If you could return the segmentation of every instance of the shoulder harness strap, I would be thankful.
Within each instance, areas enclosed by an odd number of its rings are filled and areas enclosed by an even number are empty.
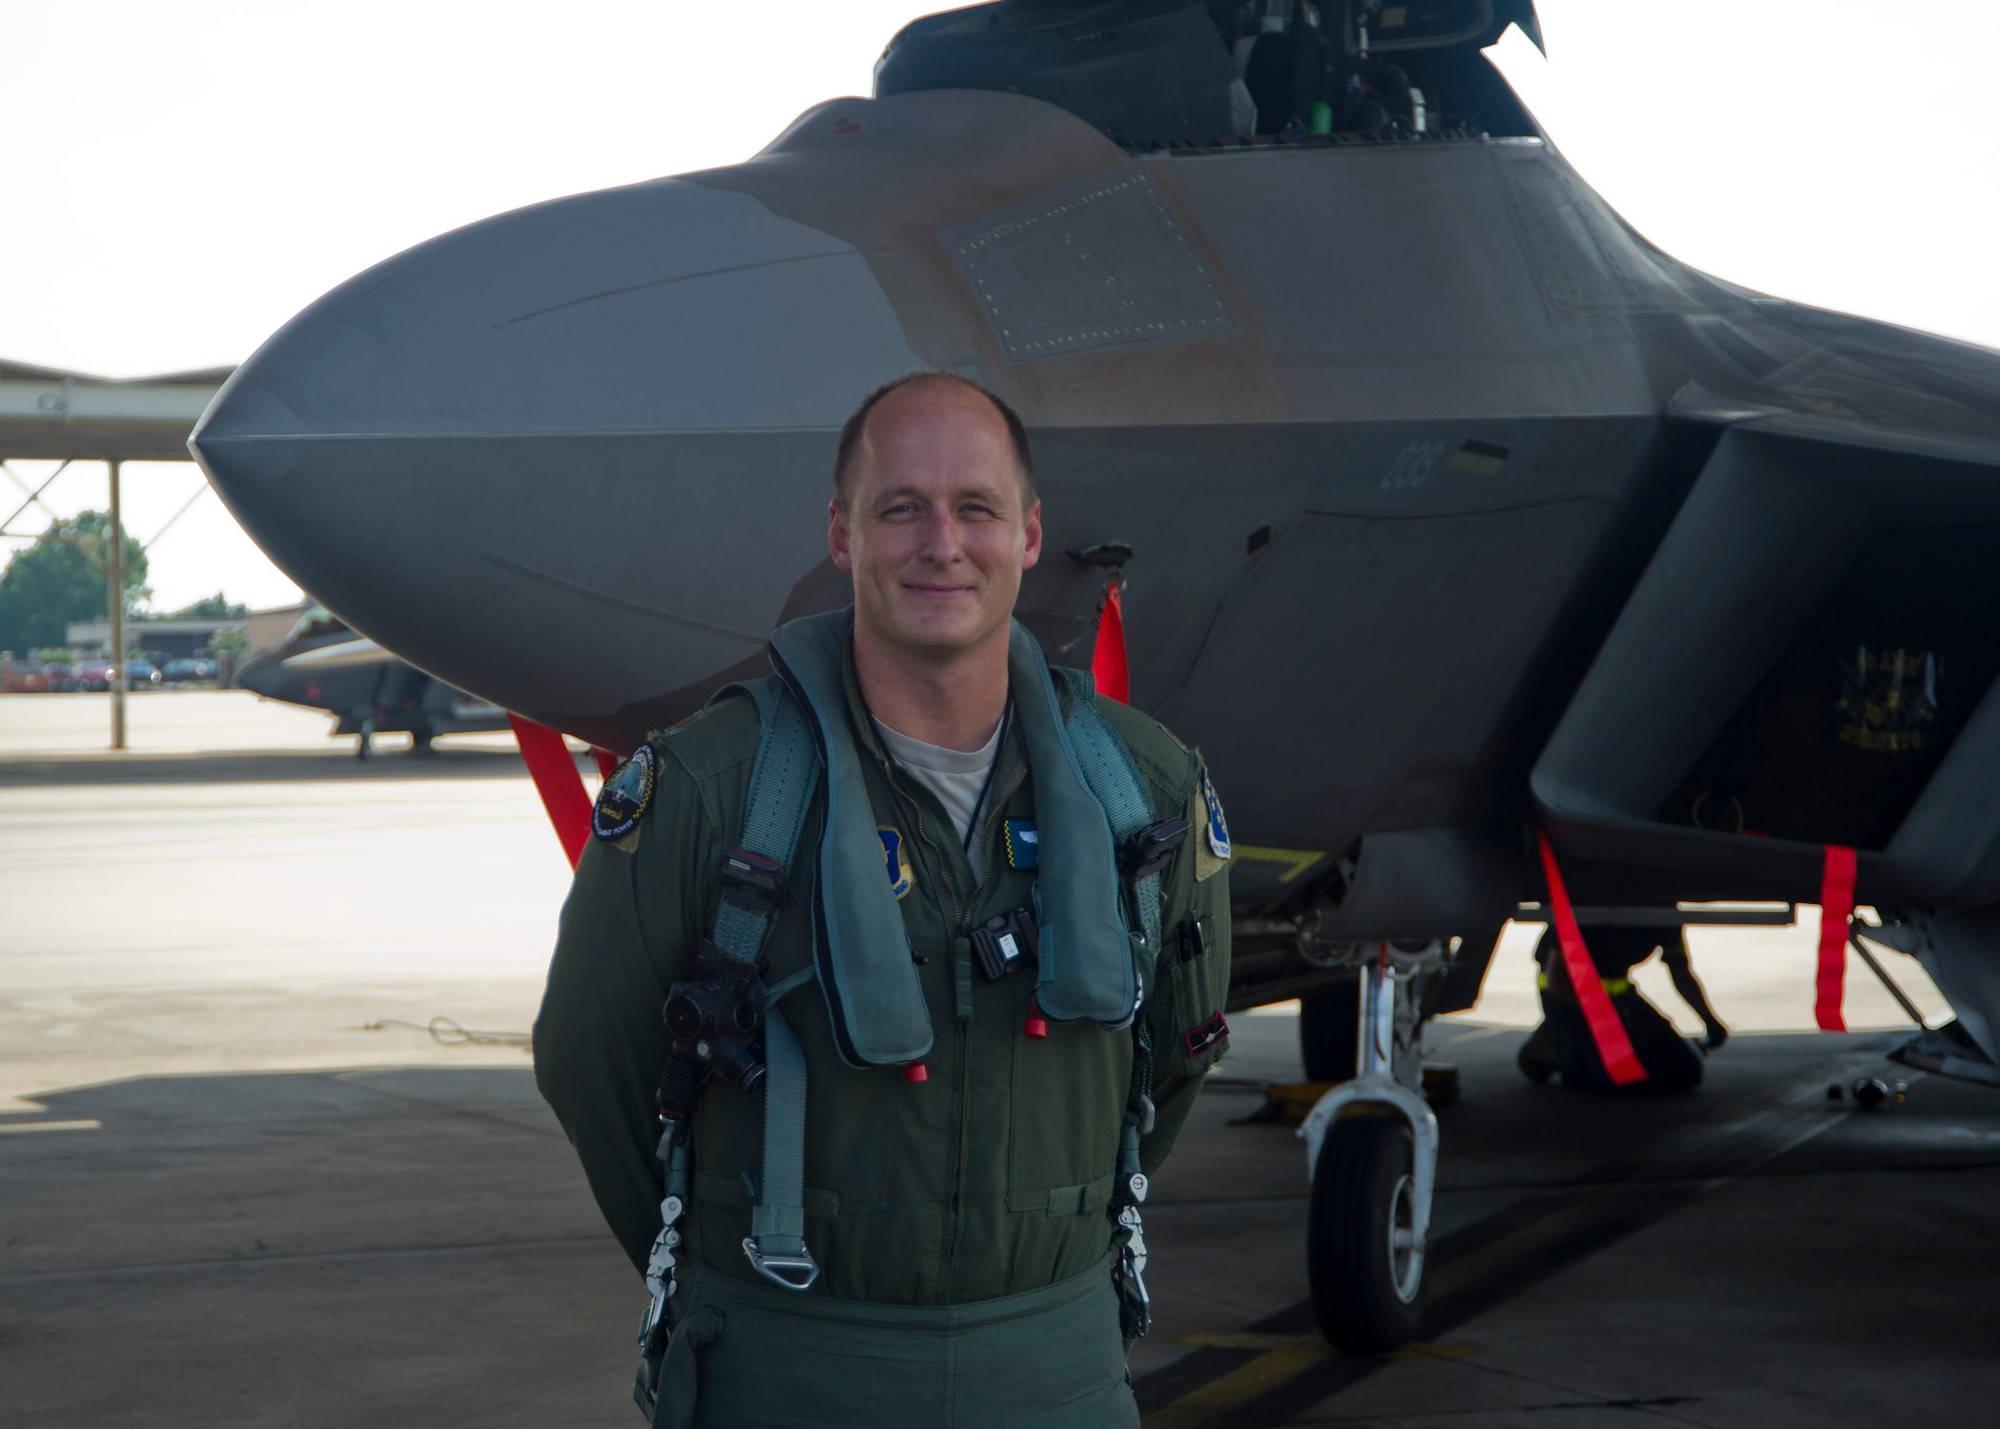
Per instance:
[[[739,844],[723,855],[723,891],[710,940],[731,958],[754,963],[760,957],[797,851],[807,808],[821,772],[817,744],[805,715],[775,676],[728,687],[715,698],[745,692],[757,702],[761,731]],[[807,1080],[804,1053],[775,998],[768,998],[764,1018],[764,1117],[762,1166],[750,1235],[742,1242],[747,1258],[760,1275],[785,1289],[808,1289],[820,1273],[804,1240],[803,1175]]]
[[[1127,1106],[1122,1118],[1111,1205],[1117,1223],[1114,1285],[1120,1302],[1121,1328],[1128,1345],[1150,1330],[1150,1300],[1144,1277],[1148,1256],[1140,1208],[1150,1189],[1140,1161],[1140,1140],[1153,1127],[1153,1049],[1149,1023],[1142,1009],[1135,1009],[1133,1059]],[[1066,683],[1070,701],[1065,733],[1089,788],[1106,812],[1122,851],[1133,850],[1146,832],[1155,827],[1153,804],[1126,745],[1096,704],[1093,678],[1085,671],[1059,667],[1056,672]],[[1144,932],[1149,972],[1159,956],[1162,892],[1162,868],[1153,867],[1128,885]]]

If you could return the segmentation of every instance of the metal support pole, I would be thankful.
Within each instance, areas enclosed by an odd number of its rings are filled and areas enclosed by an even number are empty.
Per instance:
[[[1893,979],[1882,964],[1862,943],[1859,936],[1850,932],[1849,945],[1881,982],[1906,1014],[1921,1029],[1926,1029],[1927,1025],[1921,1011]]]
[[[124,584],[123,541],[120,482],[120,461],[108,461],[109,477],[108,531],[106,568],[110,641],[109,659],[113,662],[114,674],[110,684],[111,716],[111,749],[121,750],[127,747],[126,712],[127,669],[123,601]]]

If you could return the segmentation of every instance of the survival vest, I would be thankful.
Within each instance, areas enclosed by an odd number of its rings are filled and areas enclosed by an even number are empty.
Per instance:
[[[844,611],[790,622],[773,633],[770,653],[779,675],[725,688],[714,699],[747,694],[758,706],[760,736],[739,843],[721,859],[721,901],[708,943],[752,979],[788,874],[798,858],[812,859],[812,966],[770,988],[755,984],[762,1009],[764,1122],[762,1164],[744,1253],[761,1277],[788,1290],[807,1290],[819,1274],[804,1238],[805,1059],[777,1001],[807,980],[819,983],[841,1058],[851,1066],[906,1067],[932,1048],[932,1028],[901,911],[882,871],[882,849],[848,715],[843,663],[851,615]],[[1117,1150],[1112,1206],[1118,1213],[1116,1280],[1127,1338],[1144,1334],[1149,1319],[1143,1277],[1146,1255],[1138,1208],[1148,1189],[1139,1162],[1139,1138],[1152,1127],[1152,1054],[1146,1020],[1139,1015],[1160,943],[1161,873],[1188,827],[1183,819],[1159,820],[1128,748],[1096,706],[1090,676],[1078,670],[1051,670],[1034,638],[1015,621],[1007,650],[1014,714],[1032,770],[1040,848],[1035,907],[1038,934],[1035,1003],[1045,1017],[1134,1030],[1133,1074]],[[640,1404],[648,1409],[667,1342],[680,1218],[688,1203],[689,1147],[684,1122],[668,1126],[659,1148],[667,1172],[661,1224],[646,1274],[651,1300],[641,1327]],[[798,849],[811,797],[824,784],[825,816],[816,848]]]

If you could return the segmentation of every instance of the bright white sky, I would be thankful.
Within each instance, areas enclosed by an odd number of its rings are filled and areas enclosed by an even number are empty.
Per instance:
[[[355,0],[0,1],[0,102],[7,154],[0,222],[0,356],[121,377],[233,363],[317,294],[389,254],[467,221],[549,197],[738,161],[762,146],[798,112],[827,96],[868,93],[873,60],[901,22],[936,7],[904,0],[574,1]],[[2000,287],[1992,254],[2000,218],[2000,126],[1994,125],[1987,73],[2000,47],[2000,3],[1938,0],[1919,9],[1848,0],[1541,0],[1549,60],[1511,34],[1494,55],[1572,162],[1619,211],[1660,246],[1698,267],[1765,292],[2000,346]],[[202,496],[151,551],[155,608],[168,609],[217,590],[256,606],[287,602],[297,590],[254,549],[212,495]],[[201,484],[192,465],[131,465],[124,485],[130,529],[148,540]],[[48,495],[62,513],[103,503],[102,467],[74,467]],[[31,482],[49,466],[13,464]]]

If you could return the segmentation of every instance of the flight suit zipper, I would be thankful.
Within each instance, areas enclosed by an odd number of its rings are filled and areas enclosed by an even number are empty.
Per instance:
[[[962,1225],[962,1203],[968,1150],[971,1092],[971,1037],[968,1017],[960,1062],[959,1109],[959,1133],[948,1206],[947,1245],[943,1291],[947,1300],[955,1296],[956,1257]],[[1025,764],[1013,771],[1005,788],[994,793],[978,835],[984,874],[976,884],[957,920],[954,932],[954,976],[970,977],[970,969],[959,970],[960,943],[966,941],[970,931],[973,911],[991,875],[991,834],[997,814],[1025,778]],[[968,943],[964,953],[968,963],[970,955]]]
[[[948,1192],[946,1238],[939,1290],[940,1298],[949,1300],[955,1276],[957,1250],[962,1221],[962,1203],[971,1099],[970,1034],[970,1008],[968,1004],[964,1021],[953,1018],[960,1030],[957,1129],[953,1168]],[[949,925],[952,942],[952,977],[955,1003],[960,972],[959,943],[969,935],[971,914],[988,879],[979,877],[962,909],[958,904],[947,858],[928,834],[921,803],[897,781],[893,760],[881,760],[886,781],[912,812],[918,837],[933,855],[946,898],[946,909],[956,912]],[[1010,776],[1006,786],[992,795],[979,834],[982,855],[990,855],[991,834],[996,816],[1026,779],[1025,761]],[[992,872],[988,861],[985,873]]]

